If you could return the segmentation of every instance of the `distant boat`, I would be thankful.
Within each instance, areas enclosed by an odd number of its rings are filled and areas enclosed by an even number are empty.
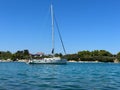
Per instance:
[[[67,64],[67,60],[65,59],[63,59],[59,57],[55,57],[54,54],[54,18],[53,7],[51,3],[51,11],[52,25],[52,47],[53,45],[52,52],[52,57],[50,58],[45,58],[37,60],[38,59],[33,59],[29,60],[29,62],[27,63],[32,64]],[[66,53],[63,43],[59,30],[58,30],[61,41],[65,54]]]

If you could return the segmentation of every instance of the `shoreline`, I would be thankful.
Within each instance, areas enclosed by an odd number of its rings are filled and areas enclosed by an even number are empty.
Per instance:
[[[105,62],[93,61],[80,61],[70,60],[66,62],[75,63],[120,63],[120,62]],[[0,60],[0,62],[22,62],[27,63],[29,61],[27,60],[19,60],[15,61],[9,60]]]
[[[120,63],[120,62],[115,62],[117,61],[113,62],[106,62],[94,61],[79,61],[71,60],[67,62],[81,63]]]
[[[73,61],[69,61],[67,62],[71,62],[82,63],[103,63],[105,62],[93,61],[75,61],[71,60]]]

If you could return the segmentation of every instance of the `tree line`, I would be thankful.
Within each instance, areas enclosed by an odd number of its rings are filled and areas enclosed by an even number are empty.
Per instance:
[[[63,56],[69,60],[82,61],[93,61],[106,62],[111,62],[118,61],[119,63],[120,59],[120,52],[116,53],[118,54],[113,54],[108,51],[104,50],[97,50],[91,51],[85,50],[87,51],[83,50],[85,51],[79,51],[78,53],[74,54],[70,54]]]
[[[11,51],[0,51],[0,60],[10,60],[14,61],[24,59],[29,59],[30,57],[30,55],[29,50],[21,50],[20,52],[20,50],[14,53],[9,52]]]
[[[115,60],[120,61],[120,52],[119,52],[116,54],[115,55],[109,52],[110,51],[102,50],[97,50],[91,51],[85,50],[87,51],[83,50],[85,51],[80,51],[74,54],[61,55],[63,54],[59,53],[60,54],[56,53],[55,56],[65,58],[69,61],[69,60],[80,61],[92,61],[107,62],[114,62]],[[34,59],[38,59],[46,57],[51,57],[51,55],[49,55],[35,56],[30,54],[29,50],[18,50],[17,52],[13,53],[12,53],[9,51],[0,51],[0,60],[10,60],[14,61],[18,60],[27,59],[27,60],[32,58]]]

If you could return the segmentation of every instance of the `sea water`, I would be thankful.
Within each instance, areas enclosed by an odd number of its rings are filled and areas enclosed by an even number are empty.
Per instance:
[[[19,62],[1,62],[0,65],[0,90],[120,90],[120,64],[108,63],[69,63],[66,65],[30,65],[25,63]]]

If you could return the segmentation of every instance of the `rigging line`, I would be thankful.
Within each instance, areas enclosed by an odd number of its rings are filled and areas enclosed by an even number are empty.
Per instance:
[[[54,13],[54,18],[55,22],[58,32],[60,39],[60,40],[62,44],[63,49],[66,56],[66,50],[64,46],[64,45],[60,31],[56,18]]]

